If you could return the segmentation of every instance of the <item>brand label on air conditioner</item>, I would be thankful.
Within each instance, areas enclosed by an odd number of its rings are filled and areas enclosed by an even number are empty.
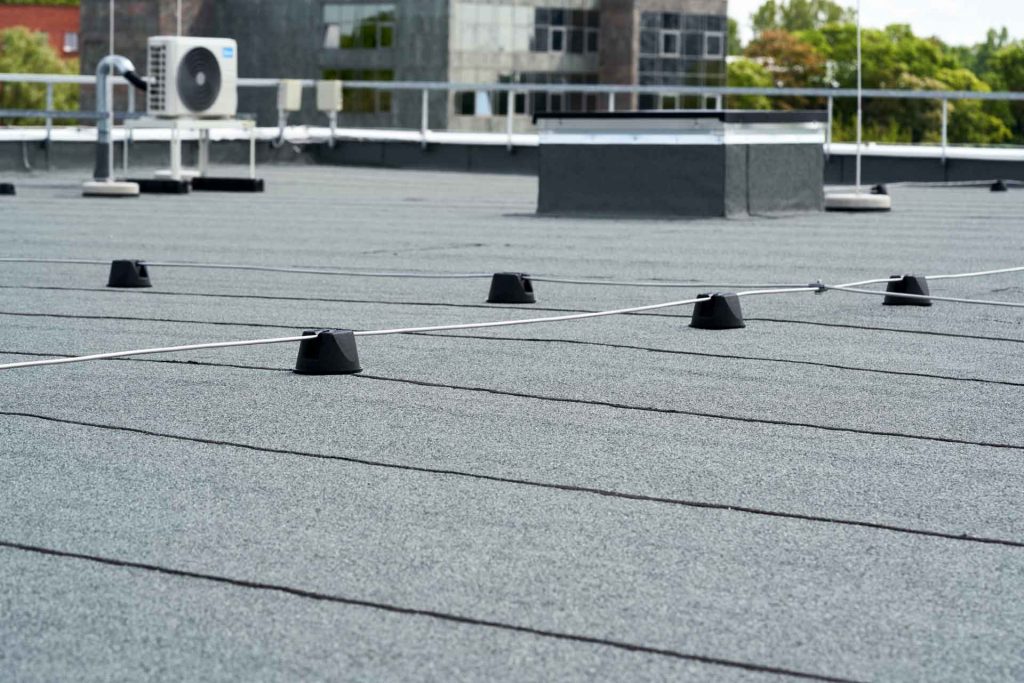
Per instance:
[[[222,57],[226,59],[232,59],[234,55],[234,47],[222,47]]]

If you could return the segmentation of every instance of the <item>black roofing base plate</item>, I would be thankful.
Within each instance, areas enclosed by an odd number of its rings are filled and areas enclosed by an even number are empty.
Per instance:
[[[136,179],[127,179],[127,182],[133,182],[139,185],[140,192],[144,194],[188,194],[191,190],[191,185],[189,181],[185,180],[163,179],[145,178],[147,179]]]
[[[339,330],[326,329],[322,330],[305,330],[302,336],[317,336],[313,339],[309,339],[301,341],[294,372],[298,374],[313,375],[327,375],[354,374],[362,371],[354,335],[351,330]]]
[[[146,265],[138,260],[116,260],[112,262],[107,286],[115,288],[147,288],[152,286]]]
[[[746,326],[744,321],[739,297],[732,293],[717,293],[713,294],[701,294],[699,298],[710,297],[708,301],[702,301],[696,304],[693,311],[690,327],[699,329],[714,330],[740,329]]]
[[[896,294],[906,294],[927,297],[930,293],[928,283],[925,277],[910,275],[893,275],[894,278],[901,278],[900,280],[889,282],[887,286],[887,293]],[[908,298],[896,296],[886,296],[883,301],[883,305],[892,306],[918,306],[925,307],[932,306],[932,299],[922,298]]]
[[[0,195],[12,196],[16,194],[16,190],[13,183],[0,183]]]
[[[527,274],[520,273],[497,273],[493,276],[487,303],[518,304],[534,304],[536,300],[532,282]]]
[[[235,192],[258,193],[264,192],[265,188],[264,179],[236,178],[197,177],[192,180],[192,190],[197,191],[226,192]]]

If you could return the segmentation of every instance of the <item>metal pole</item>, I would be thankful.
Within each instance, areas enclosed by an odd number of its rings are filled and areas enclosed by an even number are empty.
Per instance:
[[[827,104],[828,120],[826,134],[826,156],[830,156],[833,137],[834,97],[828,97]]]
[[[608,94],[608,112],[615,112],[616,108],[616,95],[613,91]]]
[[[51,139],[53,123],[53,119],[51,113],[54,109],[54,86],[52,82],[46,83],[46,91],[45,98],[47,114],[45,121],[46,129],[46,141],[48,145]]]
[[[862,50],[861,5],[861,0],[857,0],[857,139],[856,162],[856,192],[860,194],[862,178],[862,152],[863,130],[863,83]]]
[[[941,136],[942,158],[942,163],[945,164],[947,160],[949,105],[946,99],[940,100],[942,108],[942,127]]]
[[[112,82],[108,79],[105,83],[105,98],[109,105],[108,130],[108,135],[109,139],[108,143],[109,149],[107,153],[107,173],[106,178],[112,181],[114,177],[113,169],[114,165],[113,155],[114,151],[113,131],[115,126],[115,117],[114,113],[117,107],[113,95],[114,91]],[[109,0],[109,56],[113,57],[115,53],[115,0]],[[111,69],[111,76],[115,72]]]
[[[506,131],[507,139],[507,149],[510,153],[513,149],[513,139],[514,123],[515,105],[516,93],[510,90],[507,94]]]
[[[122,122],[123,135],[122,146],[122,162],[123,172],[127,178],[129,164],[129,151],[130,133],[127,122]],[[130,83],[127,87],[128,97],[128,113],[134,113],[136,108],[135,89]]]
[[[424,150],[427,146],[427,136],[429,121],[429,89],[422,89],[421,112],[421,124],[420,128],[421,138],[421,145]]]
[[[182,34],[182,0],[177,0],[177,35],[179,38]]]

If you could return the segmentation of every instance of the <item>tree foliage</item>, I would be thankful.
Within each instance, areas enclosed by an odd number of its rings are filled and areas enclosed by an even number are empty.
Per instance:
[[[1024,42],[1012,41],[1006,29],[989,31],[984,42],[971,47],[950,47],[937,38],[916,36],[909,25],[894,24],[881,29],[867,28],[862,31],[864,88],[983,92],[998,90],[1024,91]],[[830,0],[766,0],[751,18],[756,36],[743,52],[746,59],[765,68],[775,86],[856,88],[856,16]],[[940,140],[943,103],[938,100],[866,100],[865,105],[866,138],[894,142],[934,142]],[[955,142],[990,144],[1024,141],[1024,104],[973,100],[950,100],[948,104],[949,139]],[[852,139],[855,120],[855,102],[847,98],[835,99],[836,125],[835,139]],[[824,102],[805,98],[770,98],[772,108],[783,109],[824,106]],[[730,70],[730,85],[751,80],[749,65]]]
[[[50,45],[45,34],[32,32],[24,27],[14,27],[0,31],[0,73],[24,73],[77,74],[79,69],[77,60],[63,60]],[[41,110],[46,108],[45,86],[40,84],[4,83],[0,85],[0,109],[34,109]],[[65,111],[78,109],[78,87],[71,85],[59,85],[54,87],[54,109]],[[16,123],[27,123],[20,120]]]
[[[771,73],[762,65],[749,59],[737,59],[729,62],[728,67],[728,83],[734,87],[769,88],[774,85]],[[772,109],[772,104],[769,98],[765,96],[728,96],[725,106],[730,109],[741,109],[768,110]]]
[[[849,22],[853,20],[853,13],[831,0],[767,0],[753,15],[752,20],[755,33],[759,34],[765,31],[782,30],[793,32],[816,29],[831,23]]]

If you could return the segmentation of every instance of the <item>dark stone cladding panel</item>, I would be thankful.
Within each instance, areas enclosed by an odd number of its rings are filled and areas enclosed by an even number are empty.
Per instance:
[[[589,145],[545,145],[540,148],[540,172],[538,212],[544,214],[574,214],[711,217],[726,215],[725,147],[721,145],[670,146],[660,145],[635,145],[613,146]]]
[[[753,214],[783,212],[820,211],[824,209],[824,190],[823,186],[824,160],[822,149],[818,145],[798,144],[781,144],[777,145],[745,145],[747,159],[745,165],[747,173],[748,212]]]

